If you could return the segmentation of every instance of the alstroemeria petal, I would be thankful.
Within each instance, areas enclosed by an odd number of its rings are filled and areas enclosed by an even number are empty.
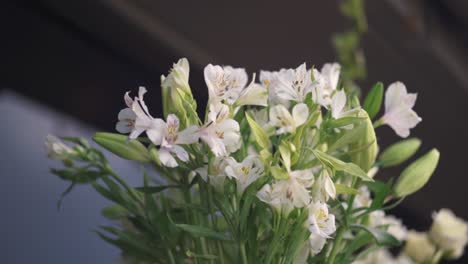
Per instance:
[[[153,144],[157,145],[161,145],[167,127],[166,123],[161,119],[153,119],[147,126],[146,134]]]
[[[292,110],[292,119],[293,117],[295,127],[297,127],[305,123],[307,120],[309,114],[309,110],[306,104],[301,103],[296,105],[295,105]]]
[[[187,151],[182,147],[177,145],[173,145],[175,146],[172,146],[171,152],[175,153],[178,158],[182,161],[187,162],[189,159],[189,155]]]
[[[342,90],[335,93],[332,98],[331,106],[332,117],[336,119],[340,118],[342,115],[344,108],[346,104],[346,95],[344,91]]]
[[[198,141],[199,137],[199,133],[198,132],[199,128],[196,126],[191,126],[182,131],[178,132],[178,136],[176,142],[178,144],[192,144]]]
[[[159,154],[159,158],[162,164],[165,166],[173,168],[173,167],[177,167],[178,165],[177,161],[175,159],[167,149],[163,148],[161,148],[158,153]]]

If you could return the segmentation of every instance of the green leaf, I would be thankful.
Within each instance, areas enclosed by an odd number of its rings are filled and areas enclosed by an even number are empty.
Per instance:
[[[347,163],[340,160],[319,150],[310,149],[318,160],[320,160],[323,164],[327,166],[335,169],[339,171],[343,171],[353,176],[359,177],[360,178],[366,181],[373,181],[373,179],[367,176],[367,175],[360,167],[353,163]]]
[[[245,115],[250,127],[256,141],[259,146],[264,149],[269,149],[270,145],[270,141],[269,138],[266,133],[261,127],[250,115],[251,114],[246,113]]]
[[[192,225],[184,224],[175,224],[176,226],[177,227],[187,232],[196,237],[206,237],[218,240],[231,240],[229,237],[222,233],[218,232],[206,227]]]
[[[384,88],[383,84],[381,82],[377,82],[373,87],[368,94],[364,102],[363,106],[364,110],[368,113],[370,119],[372,119],[377,115],[380,110],[382,104]]]
[[[288,179],[288,175],[287,171],[278,166],[272,166],[270,170],[271,174],[272,174],[273,178],[280,180]]]
[[[366,119],[362,117],[347,116],[349,117],[344,117],[337,119],[333,119],[328,122],[327,127],[328,128],[332,129],[337,128],[344,127],[344,126],[357,124]]]
[[[279,147],[279,152],[280,152],[284,167],[289,171],[291,168],[291,153],[290,149],[285,141],[282,141]]]
[[[395,187],[394,192],[397,197],[401,197],[409,195],[417,191],[423,187],[428,181],[432,175],[436,168],[439,160],[440,154],[437,149],[432,149],[432,150],[408,166],[401,174],[397,181]]]
[[[358,190],[348,186],[340,184],[335,184],[336,193],[339,194],[346,194],[355,195],[359,194],[359,192]]]
[[[127,136],[118,134],[111,133],[107,133],[99,132],[94,135],[93,139],[96,143],[105,148],[116,155],[125,159],[146,162],[150,162],[150,157],[146,148],[142,143],[136,140],[129,140]]]
[[[101,214],[105,217],[110,220],[119,220],[127,216],[128,216],[129,212],[123,207],[117,204],[115,204],[104,208],[101,210]]]
[[[404,162],[413,156],[419,148],[421,144],[421,140],[417,138],[412,138],[403,140],[392,145],[385,149],[380,156],[379,163],[382,167],[386,167],[395,166],[400,164]]]
[[[393,236],[387,232],[383,230],[378,228],[374,228],[366,226],[360,225],[351,225],[351,228],[363,230],[367,232],[372,235],[377,244],[381,246],[398,246],[401,244],[400,241]]]
[[[152,194],[157,193],[169,188],[179,188],[182,186],[176,185],[166,185],[162,186],[154,186],[138,187],[134,188],[138,191],[147,194]]]
[[[330,153],[331,152],[347,146],[357,141],[363,134],[367,126],[363,125],[358,125],[352,129],[348,130],[344,130],[344,131],[343,135],[336,140],[329,148]]]

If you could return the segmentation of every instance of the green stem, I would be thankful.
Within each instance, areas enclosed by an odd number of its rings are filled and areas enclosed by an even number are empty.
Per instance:
[[[383,125],[384,125],[384,121],[381,119],[378,120],[373,123],[374,130],[375,129]]]
[[[247,256],[245,247],[245,243],[243,242],[240,243],[240,248],[242,259],[242,263],[247,264],[249,263],[247,259]]]
[[[344,226],[342,226],[338,229],[337,234],[337,235],[333,244],[332,250],[328,259],[327,263],[332,264],[333,264],[339,249],[341,242],[343,238],[343,234],[344,234],[346,230],[345,230]]]
[[[443,255],[444,251],[440,249],[438,249],[435,253],[431,261],[431,264],[438,264],[440,261]]]
[[[176,263],[173,255],[171,250],[169,249],[167,249],[167,251],[170,261],[171,264],[175,264]]]
[[[216,231],[219,231],[216,216],[212,205],[213,197],[212,190],[209,185],[207,189],[206,188],[208,195],[208,203],[209,211],[211,215],[211,223],[213,227]],[[220,259],[220,263],[223,264],[224,264],[224,255],[222,245],[220,241],[218,241],[220,240],[216,241],[217,247],[218,255]]]

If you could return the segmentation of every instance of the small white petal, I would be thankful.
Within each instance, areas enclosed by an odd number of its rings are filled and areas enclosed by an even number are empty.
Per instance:
[[[307,120],[309,114],[309,110],[306,104],[301,103],[296,105],[295,105],[292,110],[292,116],[294,120],[295,126],[296,127],[297,127],[305,123]]]
[[[148,125],[148,129],[146,131],[147,137],[151,140],[153,144],[157,145],[161,145],[164,136],[166,131],[167,127],[166,123],[161,119],[155,119],[150,122],[152,123]]]
[[[162,164],[165,166],[173,168],[178,166],[177,162],[175,159],[167,149],[161,148],[158,153],[159,154],[159,158]]]
[[[199,133],[198,132],[199,128],[196,126],[191,126],[182,131],[178,132],[178,136],[176,142],[178,144],[192,144],[198,141],[199,137]]]
[[[189,160],[189,155],[187,151],[182,147],[177,145],[174,145],[171,150],[171,152],[175,153],[178,158],[183,161],[186,162]]]

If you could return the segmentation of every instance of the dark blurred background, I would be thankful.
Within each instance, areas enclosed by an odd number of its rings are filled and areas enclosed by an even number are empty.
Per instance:
[[[44,118],[53,120],[53,132],[61,134],[61,122],[70,122],[78,129],[66,132],[80,136],[81,129],[113,131],[118,111],[124,107],[123,92],[142,86],[148,87],[147,101],[155,117],[160,115],[160,75],[165,74],[179,57],[187,57],[191,64],[191,86],[201,107],[206,102],[207,94],[202,72],[205,64],[212,63],[245,67],[251,72],[266,69],[274,70],[283,67],[294,67],[305,61],[311,66],[337,60],[331,41],[332,34],[349,28],[349,21],[340,14],[337,1],[214,1],[103,0],[81,1],[39,0],[35,1],[2,0],[0,9],[0,108],[5,110],[0,115],[2,149],[0,156],[2,178],[20,173],[14,168],[22,166],[25,158],[41,151],[20,150],[12,142],[25,145],[27,137],[39,141],[35,146],[40,148],[47,129],[37,130]],[[415,109],[424,120],[411,134],[424,140],[419,155],[436,146],[442,154],[439,166],[431,181],[418,193],[406,199],[394,213],[404,218],[404,223],[411,228],[424,231],[431,225],[431,212],[447,206],[460,216],[468,220],[468,172],[466,174],[468,139],[468,0],[389,0],[369,1],[365,2],[369,29],[362,41],[367,63],[368,77],[359,83],[365,94],[374,82],[381,81],[386,85],[397,80],[404,81],[409,91],[419,93]],[[28,256],[40,263],[64,263],[55,258],[42,258],[32,253],[33,244],[17,249],[13,245],[23,245],[19,238],[37,237],[35,229],[16,228],[15,224],[36,225],[34,215],[14,213],[25,209],[15,205],[17,195],[36,196],[37,187],[25,193],[22,183],[29,184],[27,177],[8,178],[7,183],[2,180],[6,202],[10,206],[2,207],[1,228],[5,230],[18,230],[0,238],[0,256],[6,256],[8,263],[26,263]],[[74,249],[67,252],[68,256],[99,255],[99,247],[90,248],[86,238],[96,236],[89,231],[87,237],[77,242],[71,234],[68,239]],[[379,142],[383,147],[399,139],[388,127],[378,128]],[[62,214],[51,209],[51,213],[39,213],[42,220],[66,221]],[[63,189],[59,187],[48,189],[48,200],[55,200]],[[32,198],[22,203],[26,206],[40,208],[45,202]],[[48,113],[61,113],[58,120],[54,114],[28,118],[37,113],[37,107]],[[402,168],[395,168],[384,173],[381,177],[397,176]],[[53,239],[43,232],[42,242],[53,246]],[[16,108],[29,110],[18,116],[8,109]],[[99,211],[87,212],[83,207],[83,219]],[[41,174],[28,177],[49,177],[42,167]],[[70,200],[79,205],[82,201],[76,195]],[[88,231],[100,223],[89,221]],[[46,162],[27,166],[46,167]],[[467,257],[456,263],[468,263]],[[51,254],[54,248],[44,247]],[[28,128],[20,130],[19,123]],[[112,262],[108,258],[99,263]],[[84,259],[75,263],[88,263]]]

